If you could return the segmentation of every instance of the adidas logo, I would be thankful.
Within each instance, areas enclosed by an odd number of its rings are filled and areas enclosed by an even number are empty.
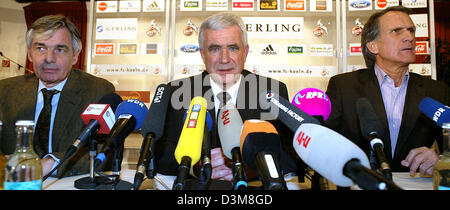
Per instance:
[[[271,44],[270,43],[267,47],[262,50],[261,55],[276,55],[277,53],[273,48]]]
[[[153,3],[150,3],[147,8],[149,10],[161,10],[161,9],[155,0],[154,2],[153,0]]]

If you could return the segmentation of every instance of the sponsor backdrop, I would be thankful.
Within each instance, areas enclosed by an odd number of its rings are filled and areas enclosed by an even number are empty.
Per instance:
[[[337,21],[341,21],[342,17],[337,17],[336,1],[328,0],[178,0],[174,1],[154,0],[140,0],[120,1],[95,1],[94,7],[93,34],[90,72],[114,82],[118,90],[128,93],[135,91],[153,92],[155,87],[161,83],[201,73],[205,68],[200,55],[198,43],[198,30],[203,20],[214,13],[226,11],[235,13],[242,17],[246,26],[250,48],[245,68],[255,73],[279,79],[288,85],[290,97],[302,88],[313,87],[325,91],[329,78],[339,73],[365,68],[365,64],[361,54],[360,35],[364,24],[371,13],[391,6],[402,5],[413,8],[412,18],[417,28],[416,33],[418,40],[416,46],[417,56],[430,56],[429,27],[429,14],[425,11],[428,6],[426,0],[348,0],[343,3],[339,2],[340,6],[345,4],[346,18],[345,46],[340,46],[342,31],[337,29]],[[432,75],[432,65],[427,63],[419,63],[410,66],[410,71],[425,75]],[[343,57],[347,59],[347,66],[339,67],[342,63],[337,62]],[[174,31],[167,32],[172,28],[172,19],[174,19]],[[338,54],[345,47],[345,55]],[[175,12],[170,12],[171,8],[175,8]]]

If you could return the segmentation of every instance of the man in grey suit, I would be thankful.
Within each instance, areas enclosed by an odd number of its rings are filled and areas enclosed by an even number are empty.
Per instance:
[[[41,160],[44,176],[56,165],[66,151],[83,129],[84,124],[80,115],[89,104],[98,102],[102,96],[115,91],[114,86],[109,82],[71,67],[77,62],[82,46],[81,37],[76,27],[66,17],[59,15],[52,15],[39,18],[32,24],[26,34],[27,54],[29,59],[33,64],[35,73],[6,79],[0,81],[0,111],[4,127],[1,135],[0,150],[7,155],[14,153],[16,144],[15,121],[20,120],[35,120],[35,137],[33,141],[34,148]],[[67,176],[81,174],[89,172],[87,149],[85,147],[58,169],[57,176]],[[44,110],[48,110],[47,125],[44,130],[39,127]],[[48,97],[47,92],[53,92],[52,96]]]
[[[207,100],[208,110],[212,116],[213,125],[211,131],[211,162],[212,170],[211,179],[232,181],[233,177],[231,166],[231,160],[224,156],[218,134],[217,121],[222,93],[228,94],[224,101],[228,101],[236,105],[242,121],[253,119],[261,119],[266,120],[273,124],[280,135],[282,147],[287,151],[281,151],[280,162],[282,173],[292,172],[295,168],[292,144],[293,133],[281,122],[266,115],[268,119],[264,119],[264,113],[269,113],[269,109],[260,103],[261,92],[269,90],[281,97],[288,98],[288,93],[286,85],[279,81],[266,77],[254,74],[244,69],[244,65],[248,54],[249,48],[245,26],[240,17],[229,13],[219,13],[207,18],[200,27],[199,38],[200,53],[206,68],[201,74],[169,82],[172,91],[171,98],[171,104],[168,109],[163,137],[156,144],[155,159],[158,172],[167,175],[176,175],[178,164],[175,159],[174,154],[182,130],[184,115],[193,97],[202,96]],[[247,169],[247,179],[257,178],[257,173]],[[199,164],[194,166],[194,174],[198,168]]]
[[[370,150],[369,140],[363,138],[356,110],[356,101],[360,98],[366,97],[370,102],[384,131],[383,141],[387,158],[392,171],[408,171],[414,175],[417,170],[423,175],[431,175],[438,158],[437,152],[431,148],[435,140],[442,149],[442,129],[419,110],[419,102],[426,97],[430,97],[448,106],[450,101],[448,85],[408,71],[408,65],[415,62],[415,26],[410,17],[410,9],[398,5],[373,14],[366,23],[362,35],[361,44],[365,61],[368,68],[348,73],[337,75],[331,78],[326,92],[332,103],[331,115],[326,122],[327,126],[337,131],[354,142],[368,154]]]

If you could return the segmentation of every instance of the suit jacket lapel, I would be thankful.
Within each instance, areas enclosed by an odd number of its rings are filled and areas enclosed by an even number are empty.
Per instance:
[[[241,117],[243,122],[249,119],[258,119],[260,118],[258,110],[259,108],[259,90],[259,85],[260,81],[256,81],[261,78],[254,74],[252,74],[248,71],[244,69],[241,74],[242,76],[240,85],[238,91],[237,99],[236,103],[236,107]],[[256,84],[251,84],[252,80],[251,76],[255,76]],[[256,90],[252,89],[256,87]],[[254,104],[256,100],[257,104]]]
[[[59,141],[64,134],[65,130],[69,130],[70,124],[77,121],[75,119],[79,117],[76,112],[72,111],[77,109],[81,104],[82,96],[82,80],[79,79],[80,75],[72,70],[72,71],[68,78],[67,82],[62,90],[57,109],[54,121],[53,135],[52,136],[53,139],[52,146],[54,152],[56,148],[60,148],[61,141]]]
[[[39,81],[36,76],[33,76],[28,79],[27,78],[27,82],[23,84],[19,93],[21,97],[16,97],[17,101],[17,102],[12,104],[16,104],[18,112],[17,113],[17,120],[34,120],[35,114],[37,97],[38,81]]]
[[[410,73],[410,77],[409,77],[403,112],[402,119],[401,127],[399,133],[395,153],[398,153],[398,149],[403,147],[401,146],[406,143],[409,136],[420,114],[418,107],[420,102],[425,96],[425,90],[423,86],[423,80],[414,74]]]
[[[382,137],[385,142],[385,151],[387,154],[388,158],[392,158],[391,149],[391,144],[389,131],[389,127],[384,104],[380,89],[379,83],[376,76],[373,68],[368,70],[363,74],[361,79],[360,79],[362,87],[362,97],[366,97],[370,102],[374,110],[379,122],[382,126],[384,131],[384,135]]]

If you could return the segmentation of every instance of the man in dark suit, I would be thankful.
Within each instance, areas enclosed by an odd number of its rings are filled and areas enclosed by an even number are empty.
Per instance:
[[[362,136],[358,116],[356,112],[356,101],[360,98],[368,98],[384,131],[382,138],[386,155],[392,171],[409,171],[413,175],[417,170],[424,175],[431,175],[434,166],[438,159],[437,152],[431,148],[435,140],[442,149],[442,130],[419,110],[419,103],[425,97],[429,97],[448,105],[450,101],[448,85],[408,71],[408,65],[415,62],[415,26],[410,17],[410,9],[401,6],[392,7],[372,15],[364,26],[361,43],[366,64],[368,68],[335,76],[330,79],[326,93],[330,98],[332,105],[331,114],[325,124],[350,139],[360,147],[369,155],[370,148],[369,141]]]
[[[169,84],[172,90],[171,103],[169,107],[163,136],[161,140],[156,143],[156,159],[158,172],[167,175],[176,175],[178,165],[174,157],[174,152],[182,130],[184,114],[194,96],[203,96],[207,101],[208,110],[213,118],[214,125],[211,132],[211,164],[213,169],[211,178],[232,181],[232,172],[230,168],[230,160],[224,156],[217,133],[217,116],[220,100],[217,95],[225,90],[229,95],[230,101],[236,105],[243,121],[250,119],[263,119],[273,123],[282,139],[286,141],[284,145],[291,145],[293,133],[285,126],[273,118],[269,119],[263,115],[269,112],[267,107],[258,102],[265,99],[258,94],[265,90],[270,90],[287,99],[288,95],[286,85],[276,80],[250,73],[244,67],[249,48],[245,26],[240,17],[230,14],[222,13],[210,17],[201,25],[199,35],[200,53],[207,70],[200,74],[187,78],[173,81]],[[281,162],[285,173],[291,169],[293,161],[283,153]]]
[[[98,102],[102,96],[115,91],[114,86],[109,82],[76,69],[72,69],[72,65],[76,63],[82,46],[79,32],[73,24],[63,16],[45,16],[35,21],[27,32],[26,38],[28,51],[28,59],[32,61],[35,73],[6,79],[0,81],[0,111],[4,125],[0,147],[1,151],[5,154],[13,154],[16,144],[15,122],[19,120],[35,120],[35,136],[33,142],[35,151],[41,159],[44,175],[48,173],[58,162],[63,156],[66,151],[83,129],[84,124],[80,115],[89,104]],[[89,172],[88,150],[84,148],[69,160],[65,162],[57,172],[58,176],[76,175]],[[46,129],[41,129],[43,110],[50,108],[51,116]],[[54,91],[54,95],[47,100],[44,92],[51,92]]]

